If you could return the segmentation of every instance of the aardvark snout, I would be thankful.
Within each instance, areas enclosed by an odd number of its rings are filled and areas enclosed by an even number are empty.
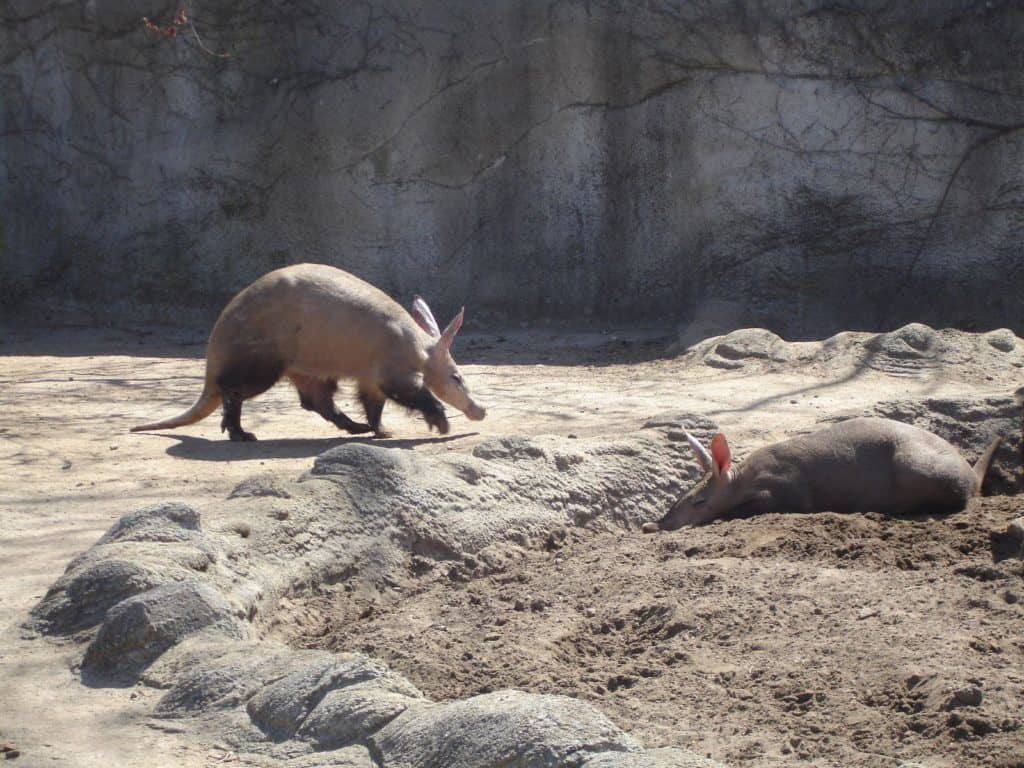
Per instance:
[[[682,498],[656,523],[661,531],[673,531],[685,526],[698,525],[709,521],[713,516],[705,506],[695,507]]]

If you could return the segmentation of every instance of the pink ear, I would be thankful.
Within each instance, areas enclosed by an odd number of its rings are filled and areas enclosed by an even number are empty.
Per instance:
[[[724,475],[731,465],[731,453],[725,436],[721,433],[717,433],[712,439],[710,445],[710,449],[713,460],[712,467],[713,473],[717,476]]]

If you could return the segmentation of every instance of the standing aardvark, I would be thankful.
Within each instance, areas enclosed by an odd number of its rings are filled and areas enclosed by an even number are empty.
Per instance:
[[[446,435],[450,427],[439,398],[463,412],[472,420],[482,420],[487,413],[473,399],[449,351],[464,318],[462,309],[442,333],[424,299],[415,297],[411,314],[379,289],[342,270],[325,265],[299,264],[269,272],[236,295],[221,313],[208,342],[204,387],[193,407],[173,418],[132,428],[133,432],[174,428],[198,422],[223,404],[222,431],[227,430],[231,440],[256,440],[254,435],[240,427],[241,403],[271,388],[283,375],[290,379],[298,391],[302,407],[315,412],[353,435],[372,431],[379,437],[388,436],[381,425],[381,413],[387,399],[421,412],[429,426]],[[339,410],[333,400],[339,379],[355,379],[368,423],[355,422]]]

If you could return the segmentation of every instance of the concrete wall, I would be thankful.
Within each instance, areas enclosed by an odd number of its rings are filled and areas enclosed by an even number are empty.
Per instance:
[[[724,1],[564,2],[194,0],[190,21],[169,39],[144,28],[141,15],[167,25],[179,6],[155,0],[7,0],[0,33],[0,300],[6,313],[32,314],[41,305],[83,308],[100,320],[211,318],[233,292],[270,268],[305,260],[334,263],[376,283],[403,301],[420,291],[442,316],[464,302],[470,321],[503,322],[545,318],[690,319],[714,313],[735,324],[762,324],[790,337],[819,336],[840,328],[887,328],[915,319],[937,326],[1024,328],[1024,10],[1018,2]]]

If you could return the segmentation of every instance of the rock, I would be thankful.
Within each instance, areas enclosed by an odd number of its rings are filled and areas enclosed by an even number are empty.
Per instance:
[[[118,541],[199,542],[195,534],[200,533],[200,517],[197,511],[185,504],[168,502],[141,509],[123,516],[97,541],[95,547]]]
[[[185,504],[164,503],[138,510],[125,515],[112,525],[90,550],[74,559],[63,574],[31,612],[33,629],[50,634],[64,634],[95,625],[102,621],[111,607],[129,597],[159,586],[194,578],[198,572],[206,571],[218,558],[218,548],[200,529],[198,512]]]
[[[371,749],[378,750],[387,768],[548,768],[581,766],[590,754],[612,751],[637,751],[638,745],[588,704],[566,697],[528,694],[518,691],[499,691],[424,709],[410,709],[389,723],[371,739]]]
[[[918,323],[911,323],[891,332],[879,334],[866,344],[867,348],[894,358],[911,358],[934,357],[942,350],[938,335],[931,327]]]
[[[1019,517],[1008,524],[1006,532],[1010,537],[1024,545],[1024,517]]]
[[[992,565],[983,563],[979,564],[971,564],[954,568],[953,572],[958,575],[963,575],[984,582],[990,582],[1005,579],[1006,575],[999,567]]]
[[[787,360],[791,357],[785,343],[777,334],[762,328],[748,328],[734,331],[723,338],[714,346],[713,353],[718,360],[733,361],[738,361],[750,358],[758,358],[780,362]]]
[[[898,569],[905,571],[914,571],[920,569],[910,556],[901,555],[897,557],[895,563]]]
[[[1005,328],[1001,328],[992,331],[986,334],[982,337],[990,346],[1001,352],[1011,352],[1016,349],[1018,342],[1017,336],[1011,331]]]
[[[35,627],[46,634],[65,634],[96,625],[102,621],[111,607],[132,596],[165,584],[188,577],[187,571],[131,559],[111,558],[93,560],[81,564],[58,581],[31,612]]]
[[[245,634],[230,605],[219,591],[208,584],[192,580],[160,586],[124,600],[110,609],[99,631],[87,649],[82,664],[83,677],[98,680],[109,678],[134,680],[142,670],[169,648],[191,634],[204,630],[241,639]]]
[[[589,757],[582,764],[582,768],[723,768],[720,763],[704,757],[673,748],[647,750],[640,752],[607,752]]]
[[[982,703],[983,697],[981,689],[976,686],[968,686],[955,691],[946,708],[950,709],[961,706],[978,706]]]
[[[981,737],[998,731],[999,727],[986,717],[975,716],[965,718],[965,722],[972,730],[974,736]]]
[[[466,574],[506,563],[504,552],[561,548],[572,526],[598,516],[633,530],[665,509],[679,493],[679,454],[690,454],[682,430],[691,428],[706,439],[714,423],[686,414],[652,421],[643,432],[608,441],[574,441],[570,463],[565,439],[552,436],[487,441],[474,456],[419,455],[355,443],[342,444],[317,458],[313,471],[288,487],[288,504],[258,501],[266,485],[256,481],[217,508],[217,528],[204,532],[193,509],[169,504],[127,515],[94,547],[74,562],[42,609],[49,615],[103,622],[83,661],[83,678],[92,684],[139,680],[167,691],[154,710],[157,718],[186,718],[198,728],[210,728],[235,751],[286,764],[328,765],[327,753],[358,744],[371,746],[371,755],[390,755],[384,765],[470,765],[476,756],[508,765],[576,765],[600,753],[638,750],[638,745],[587,704],[570,699],[505,692],[440,705],[426,700],[406,680],[364,656],[289,649],[252,641],[245,618],[283,604],[290,594],[316,584],[387,583],[388,573],[454,569]],[[545,610],[547,601],[520,593],[521,610]],[[488,625],[481,628],[482,641],[500,643],[504,636]],[[273,517],[277,507],[287,507],[288,515]],[[618,631],[626,625],[621,617],[613,617]],[[492,624],[506,623],[506,615],[496,615]]]
[[[657,430],[665,434],[671,442],[687,443],[685,433],[689,432],[703,441],[709,441],[719,429],[717,422],[700,414],[686,411],[662,413],[646,421],[643,425],[644,430]]]
[[[536,444],[528,437],[512,436],[488,440],[474,447],[472,455],[478,458],[488,460],[505,460],[515,462],[547,458],[547,452],[543,447]]]
[[[389,671],[384,664],[360,655],[340,655],[321,658],[267,685],[250,699],[246,708],[253,723],[274,740],[279,741],[290,738],[306,725],[306,720],[327,700],[325,709],[313,717],[304,733],[305,738],[329,748],[343,746],[349,741],[365,738],[366,734],[357,732],[358,728],[372,723],[381,724],[405,707],[405,702],[395,698],[376,694],[399,694],[405,699],[422,696],[418,690],[402,678]],[[327,697],[333,692],[371,681],[374,686],[361,688],[355,694]],[[330,722],[333,713],[341,719],[335,725]]]
[[[370,493],[400,489],[410,464],[401,453],[376,446],[354,443],[348,443],[331,449],[317,456],[311,471],[312,475],[330,477],[340,475],[356,482],[361,493]]]
[[[244,703],[270,682],[309,665],[312,659],[329,659],[330,653],[314,651],[296,652],[290,649],[255,643],[236,643],[212,642],[206,638],[192,638],[166,654],[146,671],[142,679],[155,687],[168,689],[157,705],[155,714],[160,717],[182,717],[200,714],[213,709],[229,709]]]
[[[263,497],[287,499],[292,498],[292,493],[287,489],[287,484],[274,474],[264,473],[246,479],[237,485],[228,496],[229,499],[240,498],[259,498]]]
[[[364,740],[407,709],[411,705],[424,705],[424,698],[408,684],[406,690],[400,692],[378,679],[329,691],[308,715],[297,731],[298,738],[308,741],[318,750],[333,749]]]
[[[289,759],[278,763],[283,768],[379,768],[372,758],[368,750],[362,746],[350,746],[342,749],[316,752]]]
[[[700,342],[691,347],[689,352],[706,365],[711,367],[729,370],[741,369],[753,364],[776,364],[791,361],[796,357],[799,347],[789,344],[771,331],[761,328],[743,328],[729,333],[723,336],[715,336]]]

